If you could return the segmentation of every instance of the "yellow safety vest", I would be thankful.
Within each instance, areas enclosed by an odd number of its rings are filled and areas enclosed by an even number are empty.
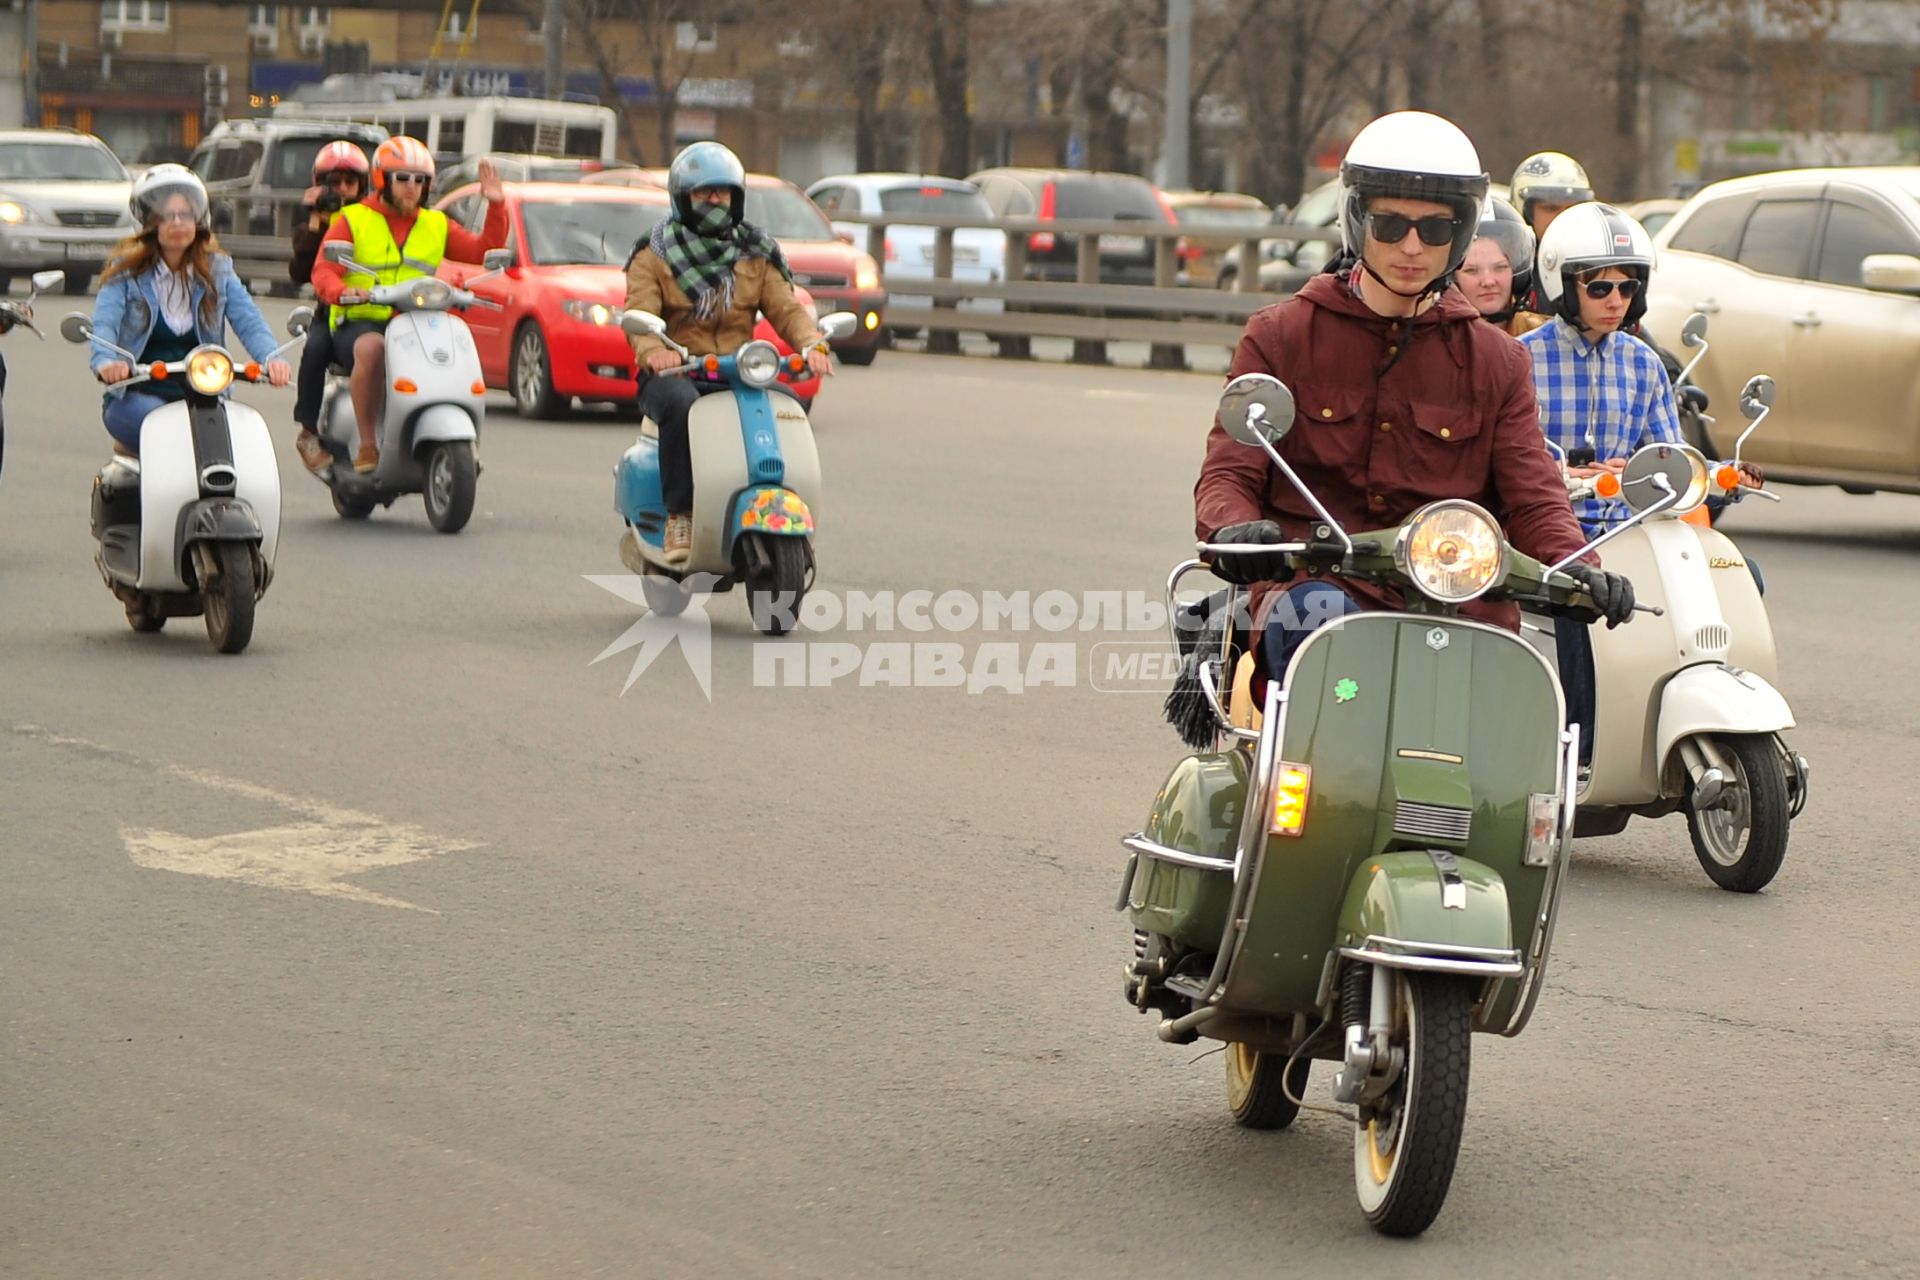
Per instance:
[[[352,259],[376,272],[372,275],[348,271],[343,280],[344,288],[370,288],[434,274],[446,253],[449,223],[444,212],[421,208],[403,249],[395,243],[389,222],[381,213],[363,204],[344,205],[338,214],[346,218],[352,232],[353,248]],[[392,307],[360,302],[346,307],[334,305],[329,313],[331,326],[361,320],[384,322],[392,316]]]

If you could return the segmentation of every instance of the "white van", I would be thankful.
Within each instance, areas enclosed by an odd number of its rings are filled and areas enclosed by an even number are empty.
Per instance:
[[[611,109],[597,104],[502,96],[480,97],[449,96],[411,97],[388,96],[384,100],[344,101],[333,99],[284,101],[274,108],[276,118],[311,118],[379,125],[395,136],[410,136],[423,142],[438,158],[449,162],[468,155],[496,152],[578,157],[610,162],[615,158],[617,116]]]

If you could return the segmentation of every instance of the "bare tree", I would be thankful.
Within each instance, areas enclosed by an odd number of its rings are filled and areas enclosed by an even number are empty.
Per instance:
[[[1253,132],[1253,193],[1274,203],[1293,203],[1303,192],[1311,148],[1337,119],[1362,97],[1362,52],[1377,50],[1380,34],[1379,11],[1389,0],[1274,0],[1265,8],[1263,21],[1248,24],[1239,57],[1239,85],[1250,119],[1262,122]]]
[[[921,0],[928,68],[932,80],[940,127],[940,157],[937,172],[950,177],[964,177],[973,167],[973,119],[969,95],[969,66],[972,0]]]

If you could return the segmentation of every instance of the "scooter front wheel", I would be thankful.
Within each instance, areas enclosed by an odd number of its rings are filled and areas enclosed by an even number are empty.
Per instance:
[[[450,534],[459,532],[469,521],[477,493],[477,469],[471,442],[460,440],[438,444],[432,450],[427,463],[423,499],[430,524],[437,531]]]
[[[1690,838],[1701,866],[1716,885],[1733,892],[1754,893],[1765,887],[1777,874],[1783,862],[1789,835],[1789,800],[1786,781],[1777,751],[1768,735],[1739,735],[1714,738],[1732,771],[1714,805],[1697,810],[1690,800],[1686,811]]]
[[[254,625],[256,597],[253,551],[248,544],[240,542],[221,542],[210,548],[210,558],[217,563],[217,575],[211,583],[203,581],[204,613],[208,637],[220,653],[238,654],[248,646]]]
[[[1463,1132],[1469,1083],[1472,997],[1468,980],[1443,974],[1402,972],[1394,974],[1394,1013],[1391,1045],[1402,1054],[1402,1070],[1383,1095],[1362,1109],[1354,1142],[1356,1192],[1366,1218],[1376,1230],[1388,1236],[1409,1237],[1422,1233],[1438,1216],[1449,1190]]]
[[[808,586],[809,550],[803,538],[791,536],[769,536],[759,539],[766,558],[766,568],[747,577],[748,602],[753,625],[764,634],[780,635],[792,630],[797,621],[801,600]]]
[[[1307,1086],[1311,1067],[1311,1059],[1297,1058],[1289,1071],[1286,1056],[1261,1052],[1241,1043],[1231,1043],[1225,1048],[1226,1082],[1229,1107],[1236,1122],[1243,1127],[1260,1130],[1276,1130],[1288,1128],[1297,1117],[1301,1106],[1294,1099],[1302,1096]]]

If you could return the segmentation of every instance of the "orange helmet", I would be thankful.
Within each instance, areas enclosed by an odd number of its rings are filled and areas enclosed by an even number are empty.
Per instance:
[[[436,170],[432,155],[421,141],[407,136],[394,136],[379,144],[372,159],[371,185],[374,192],[383,195],[387,194],[390,173],[399,172],[424,174],[427,181],[423,186],[422,197],[424,201]]]
[[[369,162],[363,150],[352,142],[344,140],[338,140],[325,144],[317,153],[312,169],[313,180],[318,183],[325,175],[336,172],[351,172],[365,177],[369,172]]]

